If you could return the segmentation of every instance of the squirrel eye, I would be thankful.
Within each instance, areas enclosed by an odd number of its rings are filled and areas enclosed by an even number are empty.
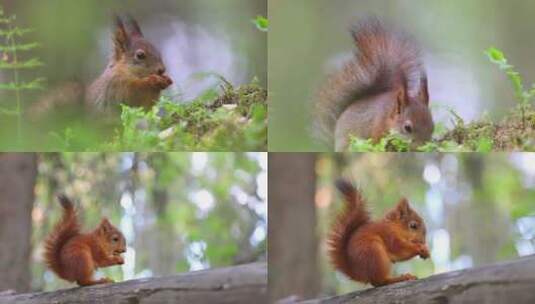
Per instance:
[[[416,222],[410,222],[409,224],[409,228],[414,230],[418,229],[418,223]]]
[[[135,54],[136,59],[141,60],[145,59],[146,57],[146,55],[144,51],[140,49],[141,50],[137,50]]]
[[[404,130],[408,133],[410,134],[413,131],[412,126],[410,123],[406,123],[404,126]]]
[[[114,242],[118,242],[119,240],[120,239],[116,236],[112,238],[113,243]]]

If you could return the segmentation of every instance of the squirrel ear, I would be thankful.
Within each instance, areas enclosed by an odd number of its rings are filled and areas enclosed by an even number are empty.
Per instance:
[[[134,37],[143,37],[143,34],[140,27],[138,23],[132,16],[128,14],[125,18],[126,20],[126,26],[130,35]]]
[[[130,39],[127,33],[126,29],[122,20],[118,15],[114,15],[115,27],[115,31],[113,39],[115,55],[115,59],[119,59],[127,50],[130,43]]]
[[[105,233],[110,231],[112,226],[108,219],[105,217],[101,220],[100,227],[101,231],[105,232]]]
[[[407,199],[406,198],[402,198],[398,203],[396,207],[396,209],[399,213],[400,214],[400,218],[403,218],[409,215],[410,211],[410,207]]]
[[[424,75],[420,78],[419,96],[419,100],[422,100],[426,106],[427,105],[429,104],[428,82],[427,77],[428,76]]]
[[[406,217],[410,214],[410,207],[406,198],[402,198],[397,204],[395,208],[387,213],[385,217],[390,220],[398,220],[402,219]]]
[[[407,80],[403,77],[402,76],[401,84],[402,85],[398,87],[396,94],[396,110],[395,114],[400,115],[407,105],[408,100],[407,89]]]

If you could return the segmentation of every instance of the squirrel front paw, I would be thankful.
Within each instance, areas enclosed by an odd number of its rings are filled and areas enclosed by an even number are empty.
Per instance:
[[[153,74],[149,76],[148,75],[148,80],[151,86],[157,89],[162,90],[163,90],[170,86],[173,82],[169,76],[165,75],[159,75]]]
[[[415,280],[419,279],[417,277],[411,274],[407,273],[405,274],[403,274],[400,276],[403,281]]]
[[[102,283],[106,284],[110,283],[114,283],[115,281],[109,278],[104,278],[100,280]]]
[[[428,249],[426,245],[424,244],[420,244],[418,248],[418,254],[422,259],[426,259],[430,257],[430,254]]]
[[[120,256],[116,256],[115,259],[115,263],[119,265],[125,264],[124,263],[124,258]]]
[[[112,265],[120,265],[124,264],[124,258],[122,256],[118,255],[110,255],[108,259],[110,260]]]

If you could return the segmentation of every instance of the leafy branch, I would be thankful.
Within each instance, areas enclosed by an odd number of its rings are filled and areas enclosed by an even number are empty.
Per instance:
[[[496,48],[492,47],[485,51],[485,53],[491,62],[495,63],[499,68],[501,70],[505,72],[511,82],[513,86],[516,98],[520,103],[521,112],[522,118],[522,126],[524,130],[526,127],[526,107],[530,104],[531,100],[535,97],[535,84],[532,84],[532,87],[528,90],[525,89],[523,82],[522,76],[515,69],[513,65],[509,64],[503,52]]]
[[[13,91],[15,98],[15,105],[11,108],[5,108],[3,104],[0,104],[0,114],[15,117],[17,122],[17,137],[20,143],[21,138],[22,122],[22,93],[25,91],[43,89],[44,78],[38,78],[28,81],[23,81],[21,75],[21,70],[25,70],[34,69],[44,65],[38,58],[22,59],[21,53],[31,51],[41,46],[34,42],[25,43],[21,41],[24,36],[34,31],[32,29],[22,28],[15,26],[16,16],[6,16],[0,5],[0,72],[3,70],[12,75],[12,80],[4,83],[0,83],[0,91]]]

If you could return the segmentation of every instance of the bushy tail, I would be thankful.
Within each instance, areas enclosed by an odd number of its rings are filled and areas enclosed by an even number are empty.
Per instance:
[[[62,113],[71,111],[73,110],[82,111],[84,106],[84,91],[85,89],[82,83],[78,81],[70,81],[62,84],[49,90],[46,94],[42,96],[27,109],[26,112],[27,116],[33,121],[40,121],[48,118],[56,112]]]
[[[58,199],[63,209],[63,215],[60,221],[56,225],[53,230],[45,241],[45,249],[44,258],[47,266],[59,276],[61,277],[63,268],[61,264],[61,260],[60,253],[62,248],[68,240],[80,233],[80,229],[75,210],[73,204],[70,199],[63,195],[58,195]]]
[[[329,254],[331,261],[335,268],[352,278],[351,267],[348,260],[348,246],[352,235],[358,228],[370,221],[370,217],[366,208],[366,204],[360,192],[348,181],[340,179],[336,182],[336,186],[345,198],[345,205],[343,211],[338,215],[329,235],[327,240],[329,249]]]
[[[353,59],[344,66],[342,70],[332,75],[319,92],[315,106],[315,126],[322,136],[332,141],[336,122],[345,109],[354,102],[360,99],[401,87],[409,91],[414,90],[419,90],[420,79],[426,75],[420,57],[420,51],[416,43],[406,35],[388,29],[376,18],[368,18],[351,28],[351,32],[357,51]]]

